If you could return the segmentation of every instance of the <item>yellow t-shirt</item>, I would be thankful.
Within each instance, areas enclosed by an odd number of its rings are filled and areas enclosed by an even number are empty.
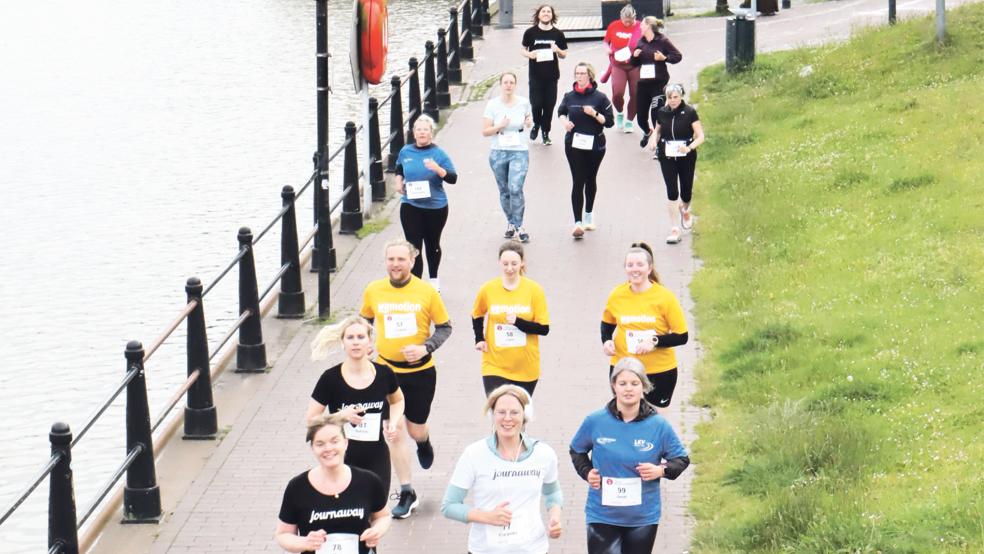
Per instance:
[[[537,282],[522,276],[516,290],[510,291],[504,288],[501,277],[490,280],[481,286],[475,301],[472,314],[472,318],[487,316],[485,335],[488,351],[482,355],[482,375],[494,375],[516,381],[527,382],[539,379],[540,371],[539,336],[522,332],[507,324],[506,316],[511,313],[522,319],[549,326],[549,316],[543,289]]]
[[[613,366],[619,358],[629,356],[634,357],[643,362],[647,373],[658,373],[668,371],[678,366],[673,348],[657,348],[652,352],[641,355],[630,353],[627,344],[651,339],[652,334],[661,335],[669,333],[686,333],[687,329],[683,311],[676,297],[665,287],[656,283],[642,293],[632,291],[630,284],[626,282],[614,288],[609,295],[602,318],[603,322],[617,325],[614,341],[616,353],[610,362]]]
[[[374,319],[374,326],[376,334],[376,348],[380,356],[379,362],[387,365],[398,373],[410,373],[433,367],[433,359],[418,367],[408,368],[397,367],[388,361],[406,362],[401,350],[406,345],[422,345],[430,335],[432,323],[439,325],[449,323],[449,316],[441,297],[433,287],[412,275],[410,282],[402,288],[396,288],[386,278],[371,282],[364,290],[362,307],[359,312],[361,316]]]

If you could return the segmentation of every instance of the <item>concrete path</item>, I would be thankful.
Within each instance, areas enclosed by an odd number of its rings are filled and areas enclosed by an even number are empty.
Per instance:
[[[599,192],[595,210],[599,228],[578,243],[571,240],[570,183],[559,130],[554,132],[554,146],[533,145],[526,187],[529,276],[544,285],[551,314],[551,334],[541,341],[543,374],[536,396],[538,418],[528,432],[552,445],[559,455],[565,503],[564,537],[552,542],[551,553],[585,552],[584,505],[586,486],[572,471],[566,446],[584,416],[608,401],[607,360],[601,353],[597,326],[608,290],[625,279],[621,268],[626,247],[633,241],[646,240],[656,248],[656,265],[665,284],[681,298],[691,329],[691,343],[677,349],[681,374],[670,420],[688,445],[695,439],[694,427],[702,414],[688,401],[694,389],[693,370],[699,356],[700,331],[694,323],[688,285],[698,264],[691,252],[691,235],[672,248],[663,243],[667,228],[663,187],[655,161],[637,145],[640,136],[609,132],[609,147],[599,175]],[[450,186],[450,217],[445,233],[441,284],[456,332],[438,354],[438,392],[431,420],[437,459],[431,471],[415,470],[414,483],[423,504],[410,520],[395,521],[381,552],[464,552],[468,527],[442,518],[438,507],[458,452],[487,433],[488,424],[480,412],[483,395],[479,371],[480,359],[473,346],[468,313],[480,283],[497,275],[496,252],[505,223],[499,207],[497,190],[487,163],[488,141],[479,134],[484,101],[475,101],[452,112],[436,141],[447,150],[461,174],[458,184]],[[302,417],[312,388],[325,364],[310,362],[308,345],[317,328],[305,326],[281,355],[229,432],[170,516],[159,526],[150,553],[280,552],[272,538],[284,484],[314,462],[303,440]],[[853,1],[799,6],[776,17],[759,19],[759,49],[773,50],[842,37],[872,12],[885,8],[882,0]],[[382,244],[401,234],[397,214],[390,213],[391,226],[361,241],[334,281],[334,309],[356,311],[364,284],[383,275]],[[671,70],[672,79],[692,84],[699,69],[724,57],[724,19],[674,20],[668,31],[686,59]],[[687,511],[691,478],[701,469],[695,464],[679,480],[663,483],[663,515],[656,552],[686,552],[690,543],[692,521]],[[478,58],[467,79],[474,84],[507,68],[518,68],[525,82],[524,63],[517,53],[522,28],[506,31],[486,30],[486,39],[476,43]],[[604,57],[597,43],[578,43],[562,67],[565,90],[575,61],[588,60],[601,69]],[[914,7],[931,8],[931,0],[900,3],[900,16]],[[97,550],[114,552],[112,541],[103,541]],[[704,121],[709,137],[713,141],[714,122]]]

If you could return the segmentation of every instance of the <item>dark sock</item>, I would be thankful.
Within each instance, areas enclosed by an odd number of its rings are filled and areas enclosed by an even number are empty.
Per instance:
[[[401,484],[400,487],[400,492],[412,492],[413,490],[411,484]]]

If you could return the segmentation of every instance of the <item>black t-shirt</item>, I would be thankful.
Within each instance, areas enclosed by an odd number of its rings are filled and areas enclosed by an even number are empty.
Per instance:
[[[553,44],[557,44],[560,49],[565,50],[569,47],[563,32],[555,27],[548,30],[541,29],[537,24],[525,30],[521,44],[530,51],[542,49],[550,49]],[[535,60],[529,60],[529,74],[531,80],[558,80],[560,75],[559,70],[559,62],[555,54],[552,61],[539,62]]]
[[[389,404],[386,397],[398,390],[398,383],[394,373],[389,367],[373,362],[376,373],[375,378],[369,386],[363,389],[355,389],[345,381],[339,364],[325,371],[319,379],[311,396],[314,400],[323,405],[332,413],[336,412],[348,406],[361,404],[366,410],[365,414],[379,414],[380,421],[389,420]],[[377,442],[383,440],[380,431],[376,437]]]
[[[330,534],[354,534],[358,536],[370,527],[370,519],[372,514],[383,509],[387,503],[387,496],[380,480],[374,473],[350,465],[352,480],[348,487],[338,495],[325,495],[314,488],[308,477],[308,470],[294,477],[288,484],[284,492],[279,518],[283,523],[297,525],[299,536],[306,536],[310,531],[323,530]],[[360,540],[359,545],[359,554],[369,554],[369,548]],[[310,550],[304,554],[314,554]]]
[[[656,119],[660,130],[660,141],[664,142],[668,140],[686,140],[688,143],[692,141],[694,132],[692,126],[694,122],[699,121],[697,110],[683,102],[680,105],[677,109],[671,109],[669,105],[665,105],[657,111]]]

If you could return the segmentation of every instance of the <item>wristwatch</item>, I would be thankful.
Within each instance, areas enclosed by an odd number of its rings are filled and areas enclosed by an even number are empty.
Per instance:
[[[659,338],[658,336],[654,334],[652,338],[652,341],[654,346],[658,346],[659,342]]]

